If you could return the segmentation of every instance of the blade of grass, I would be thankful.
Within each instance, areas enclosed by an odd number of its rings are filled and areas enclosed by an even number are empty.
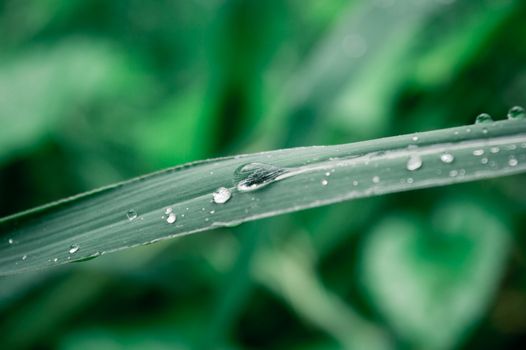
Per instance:
[[[387,138],[343,145],[306,147],[208,160],[184,165],[60,201],[0,220],[0,275],[38,269],[97,256],[101,254],[169,238],[272,216],[356,198],[437,186],[520,173],[526,171],[526,120],[510,120]],[[245,192],[238,190],[238,179],[234,174],[239,167],[250,163],[267,163],[251,174],[251,180],[279,180],[257,191]],[[227,187],[232,194],[232,198],[224,204],[213,203],[213,192],[220,187]],[[168,220],[164,210],[169,206],[178,220]],[[447,152],[451,157],[443,157]]]

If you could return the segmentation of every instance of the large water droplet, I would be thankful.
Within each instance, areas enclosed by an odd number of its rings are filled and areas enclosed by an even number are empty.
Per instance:
[[[237,181],[237,189],[242,192],[254,191],[262,188],[278,180],[283,174],[288,173],[286,169],[277,167],[266,163],[249,163],[237,168],[234,175]]]
[[[168,224],[172,224],[176,222],[177,218],[176,214],[172,212],[170,213],[169,213],[167,218],[166,221]]]
[[[410,156],[406,165],[407,170],[412,171],[413,171],[417,170],[421,168],[423,164],[422,159],[417,155],[412,155],[414,156]]]
[[[227,188],[223,187],[219,187],[213,194],[213,199],[214,203],[219,204],[223,204],[230,200],[231,196],[231,191]]]
[[[488,114],[486,113],[482,113],[476,117],[476,119],[475,123],[478,124],[485,123],[489,123],[493,122],[493,121],[492,117]]]
[[[132,209],[130,209],[126,214],[127,217],[129,221],[132,221],[136,219],[138,215],[136,211]]]
[[[449,164],[453,163],[454,159],[454,156],[452,154],[448,153],[445,153],[440,156],[440,160],[444,163]]]
[[[78,244],[74,244],[70,246],[69,253],[72,254],[73,254],[79,251],[80,247]]]
[[[509,110],[507,115],[508,119],[522,119],[526,118],[526,113],[523,107],[518,106],[514,106]]]

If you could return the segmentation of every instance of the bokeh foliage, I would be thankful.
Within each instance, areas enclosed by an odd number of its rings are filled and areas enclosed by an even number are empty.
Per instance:
[[[4,216],[40,204],[176,164],[209,157],[294,146],[341,143],[470,123],[479,112],[502,115],[513,105],[526,105],[526,2],[519,0],[388,0],[320,1],[162,0],[149,2],[134,0],[4,0],[0,2],[0,216]],[[359,200],[164,242],[49,271],[0,278],[0,348],[121,349],[255,348],[296,349],[496,348],[518,345],[526,334],[525,209],[524,175],[508,178]]]

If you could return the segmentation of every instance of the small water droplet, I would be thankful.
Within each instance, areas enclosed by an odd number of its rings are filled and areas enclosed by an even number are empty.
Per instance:
[[[407,182],[408,184],[412,184],[414,181],[414,179],[410,177],[410,178],[407,179]]]
[[[80,247],[78,244],[74,244],[70,246],[69,253],[72,254],[73,254],[79,251]]]
[[[484,150],[482,149],[476,149],[478,150],[474,150],[473,153],[474,156],[482,156],[484,154]]]
[[[165,209],[165,214],[168,215],[173,212],[173,209],[170,207],[169,207]]]
[[[417,142],[419,140],[418,136],[413,136],[412,139],[412,141]]]
[[[412,171],[413,171],[417,170],[421,168],[423,164],[422,159],[417,155],[412,155],[414,156],[410,156],[406,165],[407,170]]]
[[[8,238],[8,243],[10,244],[14,244],[14,240],[10,238],[9,240]]]
[[[127,217],[129,221],[132,221],[136,219],[138,215],[136,211],[132,209],[130,209],[126,214]]]
[[[485,157],[481,159],[481,163],[483,164],[487,164],[488,162],[488,158]]]
[[[519,106],[514,106],[509,110],[507,115],[508,119],[522,119],[526,118],[526,114],[524,108]]]
[[[23,255],[25,256],[22,256],[22,260],[26,260],[27,259],[27,255]]]
[[[358,181],[355,180],[351,183],[355,186],[357,186],[358,185]]]
[[[328,184],[328,181],[324,179],[324,180],[321,181],[321,183],[324,187],[325,186]]]
[[[458,175],[458,171],[456,170],[452,170],[449,172],[449,176],[452,177],[456,177]]]
[[[172,224],[176,222],[177,218],[176,214],[172,212],[170,213],[169,213],[167,218],[166,221],[168,224]]]
[[[497,147],[491,147],[490,150],[491,153],[495,154],[499,152],[501,150]]]
[[[510,158],[508,162],[508,165],[512,167],[514,167],[518,165],[518,160],[515,158]]]
[[[453,163],[454,159],[455,159],[453,155],[449,153],[444,153],[440,156],[440,160],[444,163],[449,164]]]
[[[326,176],[328,177],[332,174],[330,172],[326,172],[325,175]]]
[[[279,180],[281,176],[288,172],[286,169],[263,163],[248,163],[235,170],[235,177],[238,181],[237,188],[240,192],[246,192],[258,190],[274,182]]]
[[[54,258],[53,260],[54,262],[58,262],[58,258]]]
[[[208,213],[212,214],[215,214],[215,210],[212,210]]]
[[[375,176],[372,178],[372,182],[374,183],[378,183],[380,182],[380,178],[379,176]]]
[[[223,187],[219,187],[213,194],[213,202],[217,204],[223,204],[230,200],[231,198],[231,191],[227,188]]]
[[[475,123],[478,124],[485,123],[489,123],[493,122],[493,121],[492,117],[488,114],[486,113],[482,113],[477,116],[476,119]]]

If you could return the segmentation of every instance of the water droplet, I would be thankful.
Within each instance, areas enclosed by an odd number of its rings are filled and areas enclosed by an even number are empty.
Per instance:
[[[508,165],[512,167],[514,167],[518,165],[518,160],[515,158],[510,158],[508,162]]]
[[[258,190],[280,179],[283,175],[287,173],[286,169],[263,163],[248,163],[235,170],[235,177],[238,181],[237,185],[237,189],[242,192],[246,192]]]
[[[326,176],[328,177],[332,174],[330,172],[326,172],[325,175]]]
[[[231,191],[227,188],[223,187],[219,187],[213,194],[213,202],[217,204],[223,204],[230,200],[231,196]]]
[[[499,152],[501,150],[497,147],[491,147],[490,150],[491,153],[495,154]]]
[[[328,184],[328,181],[324,179],[324,180],[321,181],[321,183],[324,187],[325,186]]]
[[[412,141],[417,142],[419,140],[418,136],[413,136],[412,139]]]
[[[412,184],[414,181],[414,179],[410,177],[410,178],[407,179],[407,182],[408,184]]]
[[[488,129],[487,128],[483,128],[482,131],[483,134],[487,134],[488,133]]]
[[[380,180],[379,176],[375,176],[372,178],[372,182],[375,183],[379,183],[380,181]]]
[[[484,150],[482,149],[476,149],[478,150],[474,150],[473,153],[474,156],[482,156],[484,154]]]
[[[358,185],[358,181],[355,180],[351,183],[355,186],[357,186]]]
[[[58,258],[54,258],[53,260],[54,262],[58,262]]]
[[[481,159],[481,163],[483,164],[487,164],[488,162],[488,158],[485,157]]]
[[[514,106],[509,110],[507,115],[508,119],[522,119],[526,118],[526,114],[524,108],[519,106]]]
[[[448,153],[445,153],[440,156],[440,160],[444,163],[449,164],[453,163],[454,159],[454,156],[452,154]]]
[[[456,170],[452,170],[449,172],[449,176],[452,177],[456,177],[458,175],[458,171]]]
[[[173,212],[173,209],[170,207],[169,207],[165,209],[165,214],[168,215]]]
[[[208,213],[212,214],[215,214],[215,210],[212,210]]]
[[[126,213],[126,215],[129,221],[132,221],[137,218],[138,215],[136,211],[132,209],[130,210]]]
[[[27,255],[23,255],[25,256],[22,256],[22,260],[26,260],[27,259]]]
[[[14,240],[10,238],[9,240],[8,238],[8,243],[10,244],[14,244]]]
[[[488,114],[486,113],[482,113],[476,117],[476,119],[475,123],[478,124],[485,123],[489,123],[493,122],[493,121],[492,117]]]
[[[168,224],[172,224],[176,222],[177,218],[176,214],[172,212],[170,213],[169,213],[167,218],[166,221]]]
[[[414,155],[409,158],[406,166],[407,170],[412,171],[413,171],[417,170],[421,168],[423,164],[422,160],[419,155]]]
[[[79,251],[80,247],[79,245],[75,244],[74,244],[70,246],[69,253],[72,254],[73,254]]]

